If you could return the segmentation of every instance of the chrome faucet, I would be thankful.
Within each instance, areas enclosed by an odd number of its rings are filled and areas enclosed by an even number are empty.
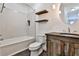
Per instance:
[[[68,27],[68,31],[70,34],[70,27]]]

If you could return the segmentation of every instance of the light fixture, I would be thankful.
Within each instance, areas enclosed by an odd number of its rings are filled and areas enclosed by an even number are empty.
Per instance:
[[[59,9],[59,14],[61,14],[61,11]]]
[[[52,8],[55,9],[57,7],[54,5],[52,5]]]

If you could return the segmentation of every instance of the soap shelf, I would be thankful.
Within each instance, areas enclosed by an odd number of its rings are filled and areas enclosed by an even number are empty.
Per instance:
[[[38,20],[34,22],[48,22],[48,20],[46,19],[42,19],[44,20]]]
[[[40,11],[36,13],[35,14],[39,15],[44,14],[49,12],[46,10],[42,10],[44,11]]]

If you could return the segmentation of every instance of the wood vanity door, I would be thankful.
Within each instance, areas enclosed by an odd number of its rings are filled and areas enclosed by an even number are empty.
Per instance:
[[[56,40],[52,40],[51,38],[50,42],[51,40],[51,56],[57,56],[58,54],[58,45],[59,45]]]
[[[78,43],[72,44],[74,43],[70,44],[69,53],[70,56],[79,56],[79,43],[77,44]]]
[[[47,43],[47,48],[48,56],[53,56],[53,51],[54,53],[53,48],[53,42],[50,40],[48,40]]]
[[[50,37],[47,41],[47,48],[48,56],[60,56],[64,55],[64,42],[62,41],[57,40],[57,38],[52,38]]]
[[[58,50],[58,45],[59,45],[56,41],[52,40],[48,40],[47,43],[47,48],[48,56],[54,56],[59,55]]]
[[[54,54],[54,42],[50,40],[51,42],[51,56],[55,55]]]
[[[74,49],[73,53],[73,55],[78,56],[79,56],[79,42],[78,44],[74,44],[73,50]]]
[[[60,54],[61,56],[65,56],[65,42],[61,41],[60,42]]]
[[[48,56],[52,55],[51,54],[51,41],[49,39],[47,42],[47,48]]]
[[[53,42],[50,41],[52,40],[49,40],[47,46],[48,51],[47,49],[48,52],[48,56],[53,56]]]

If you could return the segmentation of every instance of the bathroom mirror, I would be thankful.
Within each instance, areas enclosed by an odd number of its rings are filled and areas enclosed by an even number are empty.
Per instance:
[[[65,22],[66,24],[71,25],[77,22],[78,19],[79,21],[79,3],[61,3],[60,6],[59,11],[61,11],[61,14],[59,14],[61,18],[61,20]]]

